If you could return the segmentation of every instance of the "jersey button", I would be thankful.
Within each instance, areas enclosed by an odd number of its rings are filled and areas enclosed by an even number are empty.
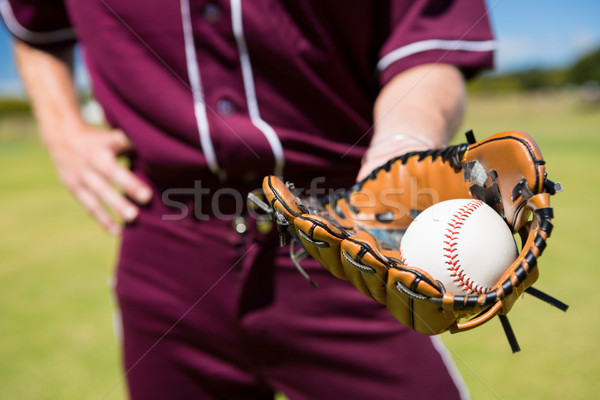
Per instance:
[[[222,98],[218,100],[217,105],[217,109],[220,114],[224,116],[228,116],[231,115],[236,112],[235,106],[231,100],[227,98]]]
[[[209,2],[202,8],[202,16],[205,21],[212,25],[216,24],[220,19],[222,13],[220,7],[216,3]]]

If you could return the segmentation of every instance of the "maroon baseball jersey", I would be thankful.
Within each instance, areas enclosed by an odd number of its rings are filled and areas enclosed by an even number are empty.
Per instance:
[[[398,73],[418,64],[443,62],[457,65],[469,76],[492,63],[493,42],[483,0],[396,0],[380,1],[348,0],[210,0],[129,0],[0,0],[0,12],[11,33],[32,45],[47,48],[82,43],[95,95],[102,105],[110,125],[123,129],[135,143],[134,168],[141,177],[151,179],[156,193],[192,179],[220,186],[215,174],[228,179],[227,186],[257,188],[262,176],[275,172],[301,184],[316,176],[326,176],[331,187],[352,184],[371,135],[373,103],[382,86]],[[198,209],[183,218],[165,218],[174,210],[157,195],[124,230],[117,272],[116,292],[122,317],[124,366],[132,399],[197,398],[272,398],[275,389],[295,399],[343,398],[348,399],[454,399],[468,396],[443,346],[397,323],[382,305],[362,295],[353,286],[330,275],[314,259],[304,260],[304,266],[320,285],[317,291],[296,273],[286,249],[275,248],[277,232],[263,233],[251,213],[245,216],[249,231],[242,233],[214,211],[215,202],[222,213],[238,209],[211,192],[212,201],[199,203],[186,196],[186,204],[200,209],[208,218],[192,218]]]
[[[133,141],[140,161],[150,176],[198,179],[212,173],[247,182],[275,172],[302,182],[302,176],[343,176],[353,179],[370,138],[373,102],[381,87],[396,74],[414,65],[439,62],[457,64],[468,76],[480,69],[491,66],[494,45],[483,0],[428,1],[423,0],[383,1],[340,0],[314,1],[233,0],[229,1],[155,1],[23,0],[2,1],[1,12],[6,25],[13,34],[35,46],[62,46],[78,41],[82,44],[95,95],[103,107],[109,124],[124,130]]]

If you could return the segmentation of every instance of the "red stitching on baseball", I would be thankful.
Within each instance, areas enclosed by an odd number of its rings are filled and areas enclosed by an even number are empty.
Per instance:
[[[481,294],[486,292],[486,288],[476,285],[474,281],[467,277],[459,262],[458,253],[452,254],[455,252],[460,229],[468,217],[472,215],[483,203],[481,200],[473,200],[462,207],[453,215],[451,220],[447,225],[453,229],[448,228],[445,236],[448,240],[443,242],[449,247],[443,248],[446,260],[445,264],[453,266],[447,268],[455,282],[461,289],[470,294],[476,293]]]

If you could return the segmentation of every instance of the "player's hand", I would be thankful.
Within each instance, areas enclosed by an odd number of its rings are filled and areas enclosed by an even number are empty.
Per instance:
[[[119,234],[122,226],[118,221],[119,218],[129,223],[137,218],[139,210],[136,204],[145,204],[151,199],[152,193],[150,187],[139,179],[130,171],[118,162],[118,156],[131,147],[131,142],[121,130],[104,130],[84,125],[78,126],[50,133],[42,136],[61,180],[91,215],[111,234]]]

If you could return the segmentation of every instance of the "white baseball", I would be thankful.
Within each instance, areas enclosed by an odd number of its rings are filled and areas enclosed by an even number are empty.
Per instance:
[[[490,207],[480,200],[456,199],[438,203],[421,212],[407,229],[402,239],[400,249],[403,262],[407,265],[422,269],[444,285],[445,289],[456,295],[468,295],[485,293],[496,284],[506,269],[518,257],[518,251],[512,232],[502,218]]]

